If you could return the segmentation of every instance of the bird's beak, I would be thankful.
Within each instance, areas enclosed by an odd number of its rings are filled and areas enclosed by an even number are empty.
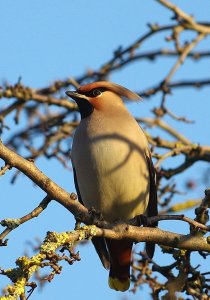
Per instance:
[[[86,96],[75,91],[67,91],[65,92],[67,96],[71,97],[72,99],[76,101],[80,99],[83,99],[88,100],[88,96],[87,98]]]
[[[81,116],[82,119],[89,116],[93,111],[94,109],[90,102],[88,97],[75,91],[66,91],[66,95],[70,97],[77,103]]]

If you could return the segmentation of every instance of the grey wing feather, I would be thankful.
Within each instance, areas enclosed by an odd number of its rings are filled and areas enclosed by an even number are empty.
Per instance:
[[[105,239],[101,237],[93,237],[92,240],[92,242],[99,257],[105,269],[109,269],[110,267],[110,262],[109,255],[106,244]],[[79,202],[84,205],[82,199],[81,194],[79,190],[79,187],[77,179],[76,172],[75,168],[73,166],[73,171],[75,187],[77,192]]]

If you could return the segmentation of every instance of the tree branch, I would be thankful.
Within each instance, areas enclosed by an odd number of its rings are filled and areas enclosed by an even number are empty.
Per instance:
[[[52,199],[54,199],[64,206],[66,208],[78,218],[88,225],[93,223],[100,227],[103,227],[102,231],[99,230],[98,232],[104,232],[105,236],[109,238],[116,238],[116,239],[129,237],[135,241],[142,241],[141,239],[146,237],[139,232],[135,238],[136,230],[128,225],[117,225],[114,230],[114,232],[111,230],[113,226],[103,221],[95,219],[95,221],[93,217],[87,209],[78,202],[70,199],[75,199],[75,194],[70,195],[51,180],[45,175],[31,162],[26,160],[6,147],[0,141],[0,157],[6,161],[8,164],[17,168],[27,176],[49,195],[45,198],[47,203]],[[184,245],[184,249],[188,249],[190,247],[191,250],[195,250],[197,246],[197,240],[191,237],[187,241],[187,236],[183,237],[185,236],[170,233],[166,233],[158,229],[154,229],[152,234],[151,234],[143,241],[151,241],[151,237],[152,238],[156,236],[154,242],[174,246],[174,242],[171,242],[176,238],[180,239],[176,244],[178,248]],[[158,220],[173,219],[179,219],[187,222],[195,226],[203,228],[203,224],[200,225],[194,221],[189,221],[190,219],[182,217],[160,216],[150,218],[152,219],[149,221],[153,223]],[[202,245],[202,251],[208,251],[210,246],[208,245],[204,247],[206,240],[204,239],[200,245]],[[30,214],[23,217],[23,222],[31,218],[31,214]],[[123,230],[119,232],[119,226],[122,226]],[[165,241],[166,237],[169,237],[168,241]],[[163,242],[162,233],[165,238]],[[196,242],[191,243],[192,240]],[[209,229],[206,226],[205,229]],[[110,227],[111,229],[105,229]],[[3,233],[3,237],[6,235]],[[129,231],[129,236],[127,235]],[[132,222],[136,222],[135,220]],[[115,230],[117,227],[117,231]],[[196,245],[194,249],[194,245]]]
[[[210,26],[206,25],[202,25],[201,23],[196,23],[193,17],[190,16],[183,11],[175,5],[166,0],[157,0],[155,1],[159,2],[168,8],[178,16],[186,22],[184,24],[182,23],[185,28],[191,29],[201,33],[208,34],[210,34]]]

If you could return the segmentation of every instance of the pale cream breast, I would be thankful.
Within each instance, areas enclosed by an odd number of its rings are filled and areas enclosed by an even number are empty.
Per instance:
[[[97,210],[101,211],[104,217],[108,222],[117,219],[127,220],[138,214],[145,213],[147,207],[149,196],[149,175],[145,153],[148,149],[147,141],[143,132],[139,127],[135,120],[128,114],[121,115],[120,118],[113,116],[113,119],[109,116],[101,118],[99,114],[93,115],[89,118],[84,119],[79,126],[75,134],[72,152],[72,156],[73,164],[76,170],[79,187],[83,202],[88,207],[94,206]]]

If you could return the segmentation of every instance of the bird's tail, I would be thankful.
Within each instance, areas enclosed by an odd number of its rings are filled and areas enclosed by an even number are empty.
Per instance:
[[[133,242],[128,240],[123,240],[121,241],[106,239],[106,241],[110,256],[110,263],[109,284],[110,288],[111,288],[118,291],[125,291],[129,289],[130,283],[130,272],[131,254]]]

